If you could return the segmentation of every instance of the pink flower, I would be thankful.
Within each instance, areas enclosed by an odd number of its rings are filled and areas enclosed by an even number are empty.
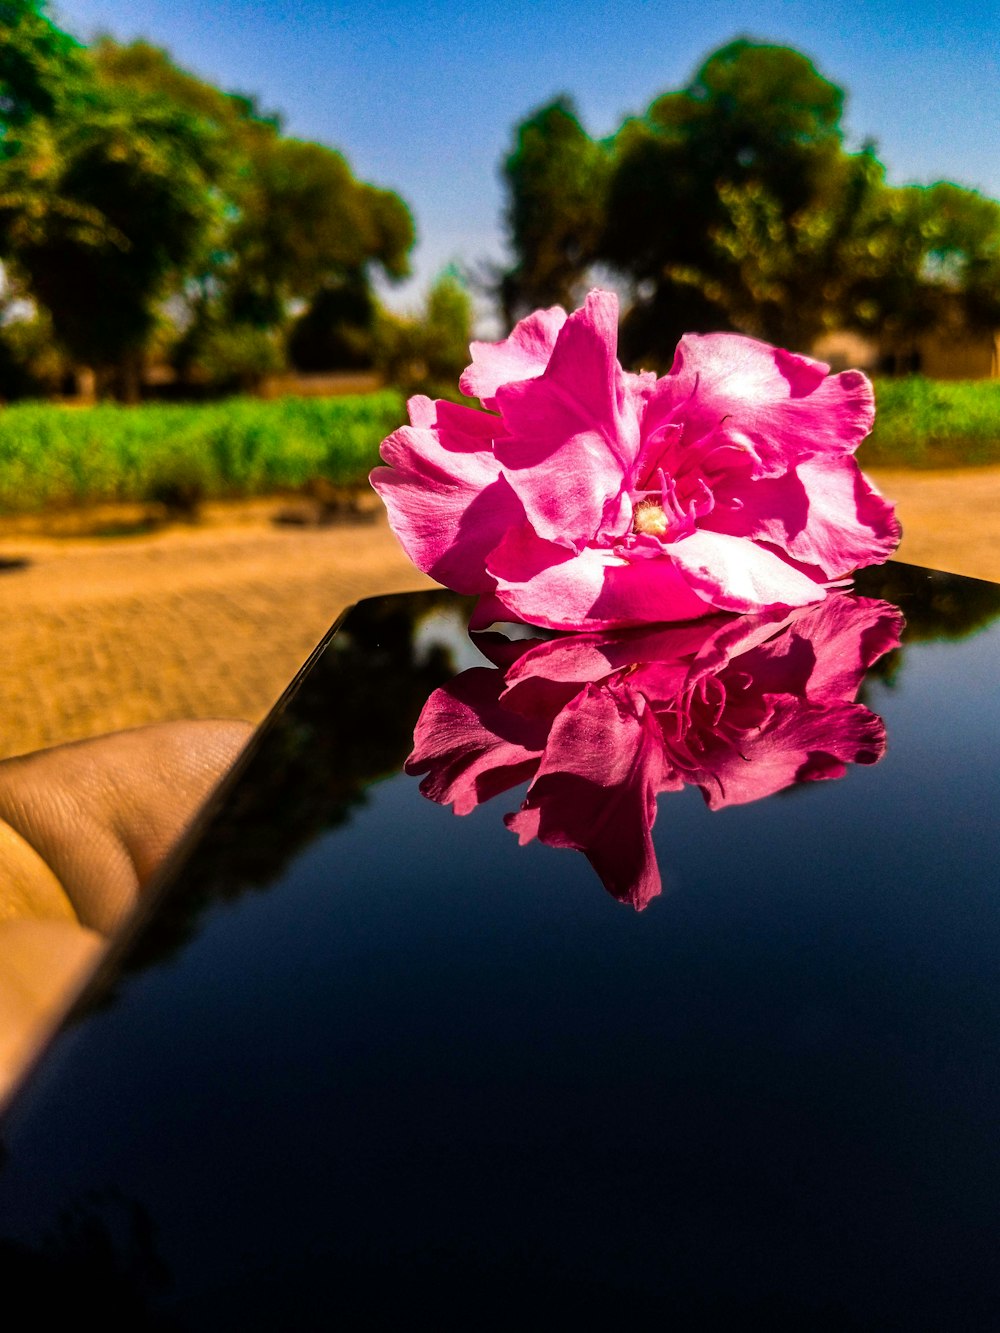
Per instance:
[[[456,591],[481,594],[476,624],[513,619],[563,629],[601,629],[814,603],[854,568],[888,559],[900,537],[893,511],[861,473],[851,456],[874,422],[873,394],[865,375],[852,370],[831,376],[819,362],[735,334],[687,335],[666,377],[625,372],[617,361],[617,298],[597,290],[569,317],[559,308],[534,313],[497,344],[472,343],[472,364],[461,377],[462,391],[480,398],[484,411],[417,396],[409,404],[411,422],[382,443],[383,466],[371,474],[397,536],[416,566]]]
[[[638,630],[587,633],[513,644],[498,635],[483,636],[482,645],[501,669],[471,668],[431,695],[418,722],[406,771],[424,776],[423,794],[462,813],[530,778],[526,799],[505,821],[524,843],[534,839],[583,851],[612,895],[641,910],[662,888],[651,836],[658,793],[697,784],[711,809],[758,800],[796,783],[842,777],[848,763],[873,764],[885,750],[884,724],[854,699],[867,667],[899,641],[901,614],[887,603],[835,593],[819,606]]]

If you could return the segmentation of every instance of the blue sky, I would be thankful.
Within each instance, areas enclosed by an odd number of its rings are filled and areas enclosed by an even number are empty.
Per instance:
[[[420,236],[413,279],[392,303],[414,303],[434,273],[452,259],[471,263],[504,257],[498,168],[516,121],[560,91],[574,95],[584,124],[595,136],[610,133],[627,113],[641,113],[657,93],[683,85],[709,52],[738,35],[795,46],[848,92],[845,124],[851,146],[873,137],[893,183],[952,179],[1000,198],[1000,13],[994,1],[852,0],[848,4],[777,0],[755,5],[724,0],[579,0],[575,3],[381,0],[297,0],[52,0],[55,20],[85,42],[102,30],[124,39],[142,36],[170,50],[176,61],[227,89],[257,93],[265,106],[284,113],[287,132],[339,147],[361,177],[398,190],[414,210]]]

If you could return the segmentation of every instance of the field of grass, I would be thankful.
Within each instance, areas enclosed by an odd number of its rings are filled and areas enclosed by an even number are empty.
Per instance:
[[[270,402],[247,398],[202,405],[97,406],[92,408],[67,408],[41,403],[19,404],[0,410],[0,515],[120,501],[160,501],[183,504],[272,493],[294,488],[319,477],[341,485],[363,484],[377,459],[380,440],[406,418],[401,394],[389,390],[373,394],[327,399],[286,399]]]
[[[871,436],[862,445],[857,457],[863,466],[924,468],[1000,464],[1000,380],[955,382],[935,381],[916,376],[903,379],[881,379],[876,382],[876,424]]]
[[[41,403],[19,404],[0,410],[0,515],[121,501],[184,503],[267,494],[293,489],[319,477],[344,486],[362,485],[377,459],[379,441],[405,419],[402,396],[391,389],[379,393],[332,399],[233,399],[205,405],[149,405],[127,408],[110,405],[72,409]],[[876,383],[878,412],[875,430],[858,452],[861,465],[912,467],[1000,464],[1000,381],[951,383],[914,378]]]

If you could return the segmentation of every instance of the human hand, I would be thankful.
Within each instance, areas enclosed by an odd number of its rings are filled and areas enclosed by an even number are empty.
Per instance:
[[[94,965],[108,935],[124,920],[149,878],[246,743],[253,728],[240,722],[189,721],[154,725],[55,748],[0,762],[0,1096],[12,1083]]]

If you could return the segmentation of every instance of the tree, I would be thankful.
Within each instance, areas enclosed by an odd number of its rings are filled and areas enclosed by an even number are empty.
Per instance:
[[[472,334],[472,304],[463,280],[454,266],[449,266],[438,275],[429,291],[423,312],[419,316],[409,318],[384,311],[379,312],[376,327],[377,362],[389,380],[409,393],[426,393],[433,397],[462,399],[458,389],[458,378],[469,361],[469,346]]]
[[[152,92],[102,85],[82,49],[53,25],[40,6],[18,5],[13,47],[19,58],[7,61],[5,151],[0,164],[0,255],[49,314],[57,341],[78,362],[92,366],[124,397],[136,396],[142,349],[157,322],[157,306],[195,258],[218,210],[218,200],[212,189],[217,167],[217,139],[209,122]]]
[[[535,112],[516,127],[514,146],[504,161],[502,171],[509,197],[505,220],[515,263],[500,279],[499,293],[504,314],[509,324],[538,306],[574,305],[590,265],[595,261],[604,221],[609,158],[604,146],[592,140],[579,123],[573,101],[561,96]]]
[[[281,132],[281,117],[276,113],[263,111],[253,95],[223,91],[176,65],[165,50],[141,39],[124,44],[104,35],[90,49],[89,54],[99,80],[109,87],[128,87],[139,92],[164,98],[213,124],[226,140],[243,142],[259,134]]]
[[[408,253],[415,240],[411,215],[399,197],[357,181],[342,155],[319,144],[274,136],[254,143],[249,170],[235,199],[239,209],[227,242],[228,256],[225,280],[227,305],[233,317],[267,325],[280,322],[290,301],[310,301],[332,284],[366,281],[372,265],[378,266],[393,280],[408,274]]]
[[[18,131],[38,116],[53,116],[64,100],[86,76],[81,47],[67,34],[58,29],[47,16],[44,0],[0,0],[0,156],[8,157],[20,150]]]
[[[941,181],[929,187],[909,186],[882,190],[867,229],[868,247],[867,262],[856,266],[845,303],[845,323],[864,332],[876,332],[888,346],[903,350],[931,328],[946,329],[959,338],[993,333],[1000,323],[1000,203],[972,190]]]
[[[166,53],[141,41],[123,46],[105,38],[90,54],[56,29],[38,4],[0,0],[0,24],[7,15],[11,49],[0,57],[0,108],[6,115],[0,160],[0,256],[51,316],[56,338],[75,359],[99,370],[101,383],[128,398],[137,393],[142,357],[167,304],[180,325],[182,361],[234,361],[234,372],[243,378],[284,357],[282,341],[292,309],[339,285],[367,287],[377,267],[392,281],[406,274],[415,230],[408,210],[399,196],[356,179],[342,155],[332,149],[283,137],[278,118],[262,112],[253,98],[223,92],[175,66]],[[52,74],[58,56],[65,68]]]
[[[187,285],[188,327],[179,352],[183,361],[203,360],[204,346],[219,347],[221,330],[233,325],[241,330],[239,345],[260,345],[252,329],[282,334],[296,305],[307,307],[293,329],[297,355],[314,367],[324,341],[355,343],[358,306],[375,309],[370,280],[376,268],[391,281],[407,276],[415,233],[411,213],[397,193],[357,180],[343,155],[327,146],[282,136],[280,117],[262,112],[253,97],[224,93],[174,65],[166,53],[141,41],[122,46],[107,39],[94,50],[100,76],[109,83],[162,94],[210,122],[226,148],[228,167],[219,184],[225,199],[225,223],[204,255],[204,264]],[[345,321],[340,337],[330,325],[342,316]]]
[[[823,331],[848,326],[903,346],[934,325],[968,337],[1000,324],[1000,204],[954,184],[890,189],[872,145],[850,154],[844,150],[841,123],[845,94],[798,51],[740,39],[711,54],[685,88],[658,96],[642,116],[626,119],[610,142],[590,140],[567,98],[559,99],[522,122],[503,168],[508,194],[506,215],[515,264],[502,279],[502,305],[509,320],[540,304],[574,304],[590,267],[605,267],[631,290],[620,335],[620,352],[626,363],[668,367],[678,339],[686,331],[737,330],[807,352]]]
[[[469,363],[473,316],[472,304],[466,287],[456,267],[450,265],[440,273],[432,285],[428,295],[424,320],[424,355],[430,382],[455,388],[460,374]]]
[[[12,205],[1,212],[6,254],[26,277],[30,291],[50,313],[57,338],[76,360],[99,370],[125,398],[136,396],[142,348],[157,322],[157,306],[196,256],[218,207],[211,191],[213,138],[209,127],[174,105],[124,90],[96,94],[78,106],[73,117],[55,122],[41,120],[24,130],[24,149],[9,165],[21,186]]]
[[[378,357],[377,344],[378,304],[369,285],[365,281],[346,282],[324,286],[292,327],[288,340],[289,354],[294,365],[301,371],[353,370],[370,368]]]
[[[629,355],[658,364],[667,363],[682,331],[738,327],[756,292],[775,310],[840,232],[844,207],[866,176],[845,166],[840,124],[844,93],[820,75],[808,59],[794,50],[739,40],[711,55],[685,89],[656,98],[644,117],[626,121],[615,138],[601,258],[630,279],[637,298],[622,333]],[[737,299],[730,299],[734,277],[745,289]],[[776,321],[762,319],[769,331]]]
[[[674,284],[689,284],[707,303],[707,315],[743,332],[783,346],[807,351],[822,333],[851,322],[850,311],[856,303],[859,283],[882,269],[878,242],[873,240],[880,230],[885,170],[869,149],[862,153],[835,159],[809,203],[789,215],[766,185],[756,182],[741,185],[719,184],[718,195],[721,217],[708,232],[710,263],[664,266],[664,275]]]

